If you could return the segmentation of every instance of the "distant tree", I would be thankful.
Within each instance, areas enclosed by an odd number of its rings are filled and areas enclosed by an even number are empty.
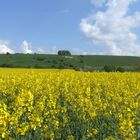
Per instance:
[[[82,60],[80,60],[80,63],[84,63],[84,61]]]
[[[40,61],[44,61],[45,59],[46,58],[38,57],[37,60]]]
[[[58,55],[63,56],[71,56],[71,54],[69,50],[59,50],[58,53]]]
[[[105,71],[108,72],[115,72],[116,71],[116,67],[112,65],[105,65],[104,68]]]
[[[12,64],[11,64],[4,63],[0,65],[0,67],[12,67]]]
[[[137,64],[134,69],[134,71],[140,72],[140,64]]]
[[[118,67],[116,70],[116,71],[121,72],[125,72],[125,69],[122,67]]]
[[[8,52],[6,52],[6,55],[10,55],[10,53]]]
[[[39,64],[35,64],[34,67],[35,68],[40,68],[40,65]]]
[[[64,69],[66,67],[63,65],[59,65],[58,68],[60,69]]]
[[[80,55],[80,57],[84,57],[84,55]]]
[[[75,67],[71,64],[67,65],[72,68]]]
[[[54,64],[57,64],[57,60],[53,59],[55,60],[52,60],[53,65]]]
[[[56,66],[55,65],[51,65],[51,68],[56,68]]]
[[[64,60],[62,59],[59,60],[60,62],[64,62]]]
[[[81,68],[77,67],[74,67],[74,70],[77,71],[81,71]]]

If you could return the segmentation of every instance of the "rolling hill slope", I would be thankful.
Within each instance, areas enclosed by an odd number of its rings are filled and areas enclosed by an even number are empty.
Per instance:
[[[35,68],[75,68],[91,70],[102,70],[105,65],[111,65],[124,67],[131,70],[136,67],[140,65],[140,57],[124,56],[113,56],[95,55],[85,55],[87,56],[81,55],[63,56],[54,55],[46,54],[12,54],[8,55],[4,54],[0,54],[0,67],[12,67]]]

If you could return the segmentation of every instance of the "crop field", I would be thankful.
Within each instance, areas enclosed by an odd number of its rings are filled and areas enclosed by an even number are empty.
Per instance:
[[[92,73],[88,72],[77,72],[73,70],[68,70],[24,69],[0,69],[0,139],[13,140],[139,140],[140,138],[140,73],[100,73],[96,72]]]

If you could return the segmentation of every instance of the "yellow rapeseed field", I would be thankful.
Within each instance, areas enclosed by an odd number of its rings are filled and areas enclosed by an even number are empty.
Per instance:
[[[13,69],[0,69],[0,139],[13,140],[85,140],[135,140],[140,139],[140,73],[100,73],[78,72],[70,70],[55,70]]]

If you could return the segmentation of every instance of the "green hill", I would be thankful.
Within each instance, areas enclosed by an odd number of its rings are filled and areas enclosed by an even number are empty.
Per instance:
[[[102,71],[104,66],[107,65],[113,65],[117,67],[121,66],[122,67],[126,69],[127,71],[131,71],[134,70],[140,66],[140,57],[124,56],[112,56],[94,55],[85,55],[87,56],[81,55],[63,56],[54,55],[46,54],[12,54],[8,55],[4,54],[0,54],[0,67],[9,67],[28,68],[66,68],[87,70],[87,71],[98,70]]]

